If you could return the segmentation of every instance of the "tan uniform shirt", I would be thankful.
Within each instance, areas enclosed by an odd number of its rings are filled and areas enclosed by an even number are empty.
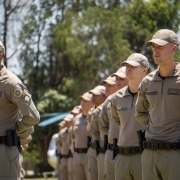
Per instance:
[[[95,106],[91,108],[88,112],[88,114],[86,118],[87,122],[87,131],[90,131],[90,126],[92,118],[92,115],[93,111],[97,108]]]
[[[94,140],[100,140],[100,146],[103,147],[104,137],[102,133],[100,133],[99,126],[99,121],[98,123],[99,119],[99,116],[101,112],[102,108],[102,104],[100,105],[93,111],[92,115],[92,119],[90,128],[90,132],[93,139]]]
[[[75,148],[87,148],[87,136],[90,136],[90,133],[87,131],[86,126],[87,128],[87,123],[86,116],[85,116],[81,113],[79,114],[74,118],[73,133],[72,137],[75,137]]]
[[[137,94],[133,97],[129,92],[128,87],[126,86],[118,91],[112,96],[111,105],[112,106],[111,110],[112,114],[112,118],[119,127],[119,135],[118,146],[125,146],[123,147],[129,146],[127,147],[134,146],[139,146],[137,134],[138,129],[139,130],[144,130],[145,128],[135,120],[134,116],[135,108],[135,103],[137,98]]]
[[[90,129],[92,121],[93,113],[93,112],[96,108],[96,106],[93,106],[88,112],[87,119],[86,117],[87,123],[87,128],[86,128],[89,133],[90,133]],[[92,138],[91,138],[91,142],[94,143],[94,139]],[[91,136],[91,134],[89,135]]]
[[[74,139],[70,138],[72,137],[72,125],[68,130],[68,139],[67,139],[69,146],[70,151],[71,149],[71,153],[74,153],[74,146],[73,142],[74,144]]]
[[[135,116],[138,122],[144,125],[149,125],[146,131],[146,139],[151,140],[160,140],[172,142],[180,140],[180,64],[177,64],[173,72],[167,77],[163,80],[158,76],[159,68],[146,76],[143,80],[139,89],[139,97],[137,100]]]
[[[59,133],[59,143],[61,147],[61,150],[60,148],[61,151],[62,156],[63,155],[67,155],[69,150],[68,139],[68,130],[66,127],[62,129]]]
[[[32,126],[33,126],[39,122],[40,118],[39,113],[34,104],[32,100],[31,95],[18,77],[6,69],[6,67],[3,67],[0,71],[0,124],[0,136],[5,136],[6,134],[6,130],[15,129],[17,125],[17,131],[19,135],[19,136]],[[19,116],[20,112],[22,114],[22,118],[23,119],[19,120]]]
[[[99,117],[99,128],[101,133],[105,135],[108,135],[108,142],[109,144],[113,144],[113,139],[116,138],[118,139],[119,135],[119,129],[118,127],[112,119],[111,108],[111,99],[112,95],[108,97],[103,104],[101,113]]]

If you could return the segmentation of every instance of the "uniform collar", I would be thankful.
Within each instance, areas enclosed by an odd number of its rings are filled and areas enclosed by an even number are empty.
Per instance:
[[[176,62],[176,64],[175,62],[176,66],[174,70],[173,70],[169,76],[166,77],[170,77],[177,76],[180,74],[180,64]],[[154,75],[154,79],[157,80],[162,80],[160,76],[159,78],[159,66],[156,71],[155,69]]]
[[[122,96],[131,96],[131,94],[129,92],[128,86],[126,86],[120,90],[122,90],[121,93],[122,91]]]

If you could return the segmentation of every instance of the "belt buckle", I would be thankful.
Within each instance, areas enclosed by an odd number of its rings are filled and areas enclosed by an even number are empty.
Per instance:
[[[124,154],[127,155],[129,154],[129,147],[125,147],[124,150]]]
[[[157,150],[158,148],[158,142],[151,142],[151,149],[153,150]]]

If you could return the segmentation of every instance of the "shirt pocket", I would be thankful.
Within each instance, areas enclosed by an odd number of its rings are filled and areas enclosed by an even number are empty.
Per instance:
[[[158,91],[156,90],[152,90],[154,91],[146,91],[145,93],[148,101],[151,107],[150,108],[150,109],[154,107],[157,103],[158,99]]]
[[[117,111],[120,118],[120,119],[123,118],[125,118],[123,117],[127,115],[127,109],[128,111],[127,107],[117,107]]]

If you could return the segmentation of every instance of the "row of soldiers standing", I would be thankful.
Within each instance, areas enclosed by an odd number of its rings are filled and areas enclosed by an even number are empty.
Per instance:
[[[159,94],[156,90],[157,87],[165,88],[165,78],[169,81],[177,81],[175,75],[179,74],[179,64],[172,63],[174,61],[173,57],[178,43],[176,34],[170,30],[165,29],[159,31],[153,36],[152,40],[148,41],[147,46],[152,45],[155,60],[162,60],[167,61],[175,66],[171,77],[162,77],[160,73],[160,68],[145,76],[148,71],[149,65],[148,59],[143,55],[139,53],[135,53],[129,56],[127,60],[121,63],[122,67],[106,79],[102,81],[104,85],[99,85],[80,96],[81,105],[74,108],[71,112],[59,125],[60,129],[57,141],[57,146],[59,151],[60,159],[57,169],[59,179],[64,180],[111,180],[158,180],[162,179],[173,180],[177,180],[178,174],[177,169],[175,173],[169,170],[165,172],[164,169],[158,167],[163,167],[164,161],[162,159],[168,155],[170,161],[172,154],[172,150],[180,149],[180,143],[179,145],[174,137],[174,141],[164,138],[163,135],[168,132],[170,138],[172,133],[178,131],[167,125],[160,126],[159,122],[152,121],[156,118],[157,113],[153,114],[157,103],[162,102],[163,94]],[[137,131],[144,132],[146,129],[146,141],[144,138],[143,148],[139,142]],[[171,83],[170,87],[177,86],[176,83]],[[166,109],[166,113],[163,109],[161,113],[167,114],[168,109]],[[158,62],[159,66],[163,68],[162,63]],[[171,170],[177,167],[168,166]],[[169,89],[167,96],[172,94]],[[165,50],[167,51],[166,55],[168,58],[164,56]],[[166,143],[169,146],[164,146],[164,140]],[[173,110],[172,104],[168,106]],[[144,147],[145,149],[142,157],[142,151]],[[178,155],[173,154],[173,158]],[[165,173],[169,175],[164,177]],[[170,102],[172,98],[168,98]],[[168,129],[172,129],[171,133]],[[145,161],[149,158],[149,162]]]
[[[125,166],[125,162],[121,169],[119,165],[120,158],[115,157],[116,151],[113,158],[113,151],[116,147],[116,144],[113,145],[113,141],[117,142],[121,137],[126,144],[121,145],[135,146],[135,152],[134,156],[126,156],[133,158],[138,159],[137,164],[140,163],[140,151],[137,137],[135,133],[140,129],[144,130],[145,128],[135,121],[133,112],[137,96],[137,93],[132,93],[129,88],[133,82],[136,82],[136,89],[138,89],[137,81],[140,82],[148,70],[148,61],[146,57],[137,53],[135,53],[129,57],[128,60],[124,62],[126,67],[122,67],[106,79],[101,82],[105,85],[99,85],[84,94],[80,97],[81,101],[81,105],[76,107],[72,110],[70,115],[66,116],[63,121],[59,123],[60,132],[57,140],[57,144],[59,148],[60,160],[58,169],[59,171],[59,176],[61,180],[72,180],[73,178],[77,180],[94,180],[115,179],[115,173],[119,174],[119,167],[121,170],[121,176],[124,167],[124,176],[131,176],[131,173],[139,180],[141,175],[141,167],[139,167],[130,163]],[[124,119],[124,128],[127,128],[127,134],[123,135],[119,138],[119,123],[112,120],[112,108],[111,102],[115,101],[113,105],[117,107],[113,109],[122,108],[125,104],[131,109],[126,116],[127,120]],[[145,66],[143,67],[139,64],[139,68],[135,73],[131,70],[134,66],[127,64],[129,60],[137,63],[142,61]],[[122,107],[119,103],[119,96],[125,97]],[[122,112],[127,114],[127,110],[123,108]],[[128,138],[130,142],[126,142],[124,138]],[[118,112],[114,112],[114,116],[118,115]],[[129,173],[127,173],[130,169],[134,169]],[[129,78],[125,77],[128,72],[128,76]],[[128,162],[128,159],[122,160]],[[115,92],[119,89],[118,93]],[[125,149],[121,150],[125,152]],[[128,166],[131,167],[127,169]]]

